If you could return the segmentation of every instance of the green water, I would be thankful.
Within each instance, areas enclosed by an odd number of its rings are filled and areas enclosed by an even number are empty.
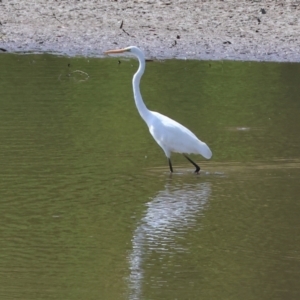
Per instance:
[[[141,86],[144,99],[149,108],[167,115],[185,125],[209,145],[213,152],[213,160],[207,161],[199,156],[191,156],[202,168],[201,176],[193,175],[194,168],[183,156],[176,154],[172,156],[175,173],[170,177],[167,161],[162,150],[157,146],[137,112],[132,98],[131,79],[137,67],[135,60],[71,58],[42,55],[21,56],[4,54],[0,56],[0,210],[0,299],[109,299],[300,299],[300,183],[300,64],[233,62],[171,61],[149,63]]]

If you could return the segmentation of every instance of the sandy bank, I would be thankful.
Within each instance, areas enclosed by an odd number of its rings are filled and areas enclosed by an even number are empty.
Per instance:
[[[0,47],[10,52],[51,52],[70,55],[102,56],[104,50],[132,45],[136,45],[144,49],[148,57],[167,58],[252,60],[291,61],[300,62],[300,0],[202,0],[180,1],[164,0],[160,1],[148,0],[124,0],[112,1],[90,0],[1,0],[0,5]]]

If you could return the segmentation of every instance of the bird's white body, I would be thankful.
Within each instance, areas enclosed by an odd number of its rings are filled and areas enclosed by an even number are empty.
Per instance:
[[[134,54],[139,59],[139,68],[133,77],[132,83],[135,102],[139,113],[148,126],[151,134],[155,140],[162,149],[169,160],[170,170],[173,171],[170,159],[172,152],[191,154],[200,154],[207,159],[211,159],[212,153],[206,144],[197,138],[195,134],[181,124],[162,114],[148,110],[143,101],[140,92],[139,84],[145,69],[145,58],[143,53],[138,47],[133,46],[122,49],[106,51],[106,53],[120,53],[128,51]],[[187,157],[190,162],[196,166],[196,170],[197,174],[200,169],[201,168]]]
[[[167,157],[170,158],[172,152],[191,154],[201,154],[204,158],[211,159],[212,153],[208,146],[203,142],[198,139],[195,134],[185,127],[184,126],[168,117],[156,112],[150,111],[150,118],[149,122],[146,122],[149,128],[151,134],[155,140],[164,151]]]

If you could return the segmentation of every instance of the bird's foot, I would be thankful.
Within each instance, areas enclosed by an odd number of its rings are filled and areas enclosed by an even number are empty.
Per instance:
[[[200,168],[197,164],[196,169],[194,173],[196,173],[198,176],[200,173]]]

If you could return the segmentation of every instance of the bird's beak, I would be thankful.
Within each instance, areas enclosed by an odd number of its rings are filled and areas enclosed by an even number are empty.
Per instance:
[[[115,54],[122,53],[128,51],[125,49],[119,49],[115,50],[109,50],[104,52],[104,54]]]

